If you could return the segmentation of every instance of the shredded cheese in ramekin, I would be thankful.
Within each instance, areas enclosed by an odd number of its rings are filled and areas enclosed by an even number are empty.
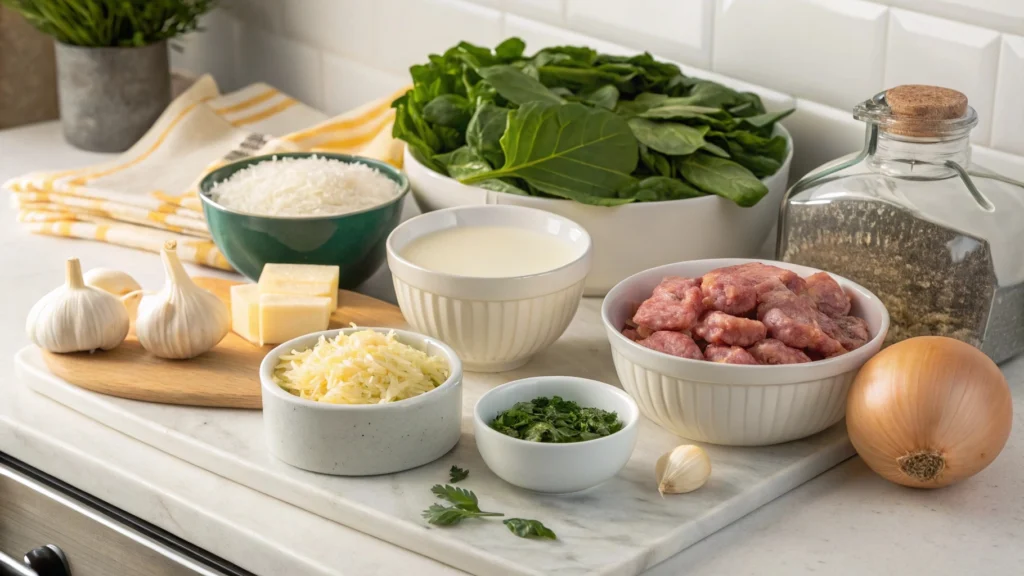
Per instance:
[[[411,398],[432,390],[447,380],[450,370],[444,358],[430,356],[422,351],[398,341],[393,331],[387,334],[369,330],[363,330],[349,334],[340,333],[333,339],[321,338],[313,347],[302,351],[292,351],[280,357],[273,374],[274,381],[285,390],[302,398],[321,402],[339,404],[373,404],[394,402]]]

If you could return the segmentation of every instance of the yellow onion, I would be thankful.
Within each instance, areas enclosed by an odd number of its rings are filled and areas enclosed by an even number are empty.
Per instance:
[[[863,366],[852,384],[847,405],[847,425],[850,438],[858,453],[872,470],[892,482],[917,488],[938,488],[972,476],[987,467],[998,455],[1006,443],[1012,424],[1011,394],[1005,379],[996,364],[977,348],[957,340],[941,337],[916,337],[893,345],[878,354]]]

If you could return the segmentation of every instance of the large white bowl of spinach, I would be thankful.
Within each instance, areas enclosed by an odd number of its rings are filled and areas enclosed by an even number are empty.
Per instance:
[[[778,122],[792,111],[767,111],[757,94],[738,91],[716,82],[685,76],[676,65],[654,59],[651,55],[619,56],[600,54],[587,47],[551,47],[527,57],[523,41],[512,37],[491,50],[464,42],[410,69],[414,87],[396,101],[394,136],[406,142],[406,169],[419,207],[424,211],[469,204],[493,203],[523,205],[558,213],[583,224],[594,240],[595,260],[585,293],[599,296],[630,274],[662,264],[693,259],[754,256],[772,228],[786,185],[792,148],[788,134]]]

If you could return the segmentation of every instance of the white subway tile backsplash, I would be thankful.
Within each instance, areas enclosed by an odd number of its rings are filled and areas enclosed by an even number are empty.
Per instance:
[[[972,133],[972,143],[987,144],[991,133],[994,97],[999,56],[999,34],[990,30],[949,20],[892,8],[885,71],[885,84],[887,88],[903,84],[932,84],[951,88],[964,92],[979,116],[979,123]]]
[[[564,24],[565,0],[500,0],[499,7],[509,13],[515,14],[557,25]]]
[[[239,38],[239,23],[223,10],[217,9],[204,16],[200,22],[202,30],[171,40],[170,63],[173,68],[186,71],[193,76],[211,73],[222,92],[232,91],[242,86],[238,76],[235,60],[236,48]]]
[[[567,18],[569,26],[592,35],[607,38],[617,43],[634,48],[638,51],[648,51],[672,60],[686,63],[706,69],[710,68],[713,0],[567,0]]]
[[[282,7],[282,28],[288,36],[311,46],[354,58],[362,56],[364,61],[368,61],[374,51],[378,50],[377,36],[384,24],[377,22],[382,16],[376,8],[377,1],[345,0],[276,0]]]
[[[248,28],[241,31],[238,55],[239,61],[238,68],[240,84],[245,85],[255,82],[264,82],[314,108],[321,108],[323,89],[320,51],[294,40],[253,28]]]
[[[878,4],[857,0],[718,0],[715,16],[713,70],[847,110],[883,88],[883,67],[887,25],[887,8]]]
[[[524,40],[527,46],[527,54],[532,54],[546,47],[563,45],[588,46],[602,53],[618,55],[628,55],[638,53],[633,49],[550,25],[508,14],[505,17],[504,33],[506,37],[518,37]]]
[[[391,93],[410,82],[408,76],[388,73],[326,52],[323,55],[323,72],[324,92],[322,110],[331,115],[339,114]]]
[[[995,97],[991,143],[993,147],[1018,154],[1024,155],[1024,37],[1018,36],[1004,35],[1001,44],[1001,51]]]
[[[1003,152],[989,148],[975,145],[972,149],[972,163],[995,172],[1003,176],[1024,182],[1024,159],[1020,156]]]
[[[1024,3],[1020,0],[881,0],[890,5],[910,9],[950,19],[1004,31],[1019,35],[1024,35]]]
[[[283,31],[283,12],[286,2],[279,0],[221,0],[220,7],[242,23],[273,32],[279,33]]]
[[[498,10],[461,0],[288,0],[284,15],[285,30],[288,35],[307,43],[392,73],[405,73],[412,64],[425,62],[429,53],[439,53],[463,40],[473,43],[491,47],[501,41],[502,16]]]
[[[790,173],[790,183],[794,182],[819,166],[842,156],[862,150],[865,136],[865,124],[852,118],[852,113],[825,106],[808,100],[798,99],[796,103],[796,111],[782,122],[792,135],[794,142],[794,156]]]

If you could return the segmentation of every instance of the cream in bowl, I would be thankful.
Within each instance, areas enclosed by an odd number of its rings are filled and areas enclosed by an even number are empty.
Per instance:
[[[544,376],[510,382],[497,387],[482,395],[474,410],[474,432],[479,452],[489,468],[505,481],[525,489],[549,493],[571,493],[594,487],[614,477],[630,459],[638,434],[639,409],[633,399],[617,387],[597,381],[565,376]],[[524,406],[536,413],[527,418],[523,415]]]
[[[379,328],[353,328],[312,333],[286,342],[268,352],[260,367],[264,430],[271,454],[292,466],[316,472],[340,475],[367,475],[393,473],[425,464],[445,455],[459,441],[462,404],[462,365],[454,350],[435,339],[412,332]]]
[[[568,219],[539,210],[512,206],[473,206],[436,211],[405,221],[390,236],[387,243],[388,263],[393,276],[398,303],[407,321],[417,330],[443,341],[457,351],[467,370],[489,372],[511,370],[526,363],[534,354],[552,344],[567,329],[579,304],[591,259],[591,239],[582,227]]]

